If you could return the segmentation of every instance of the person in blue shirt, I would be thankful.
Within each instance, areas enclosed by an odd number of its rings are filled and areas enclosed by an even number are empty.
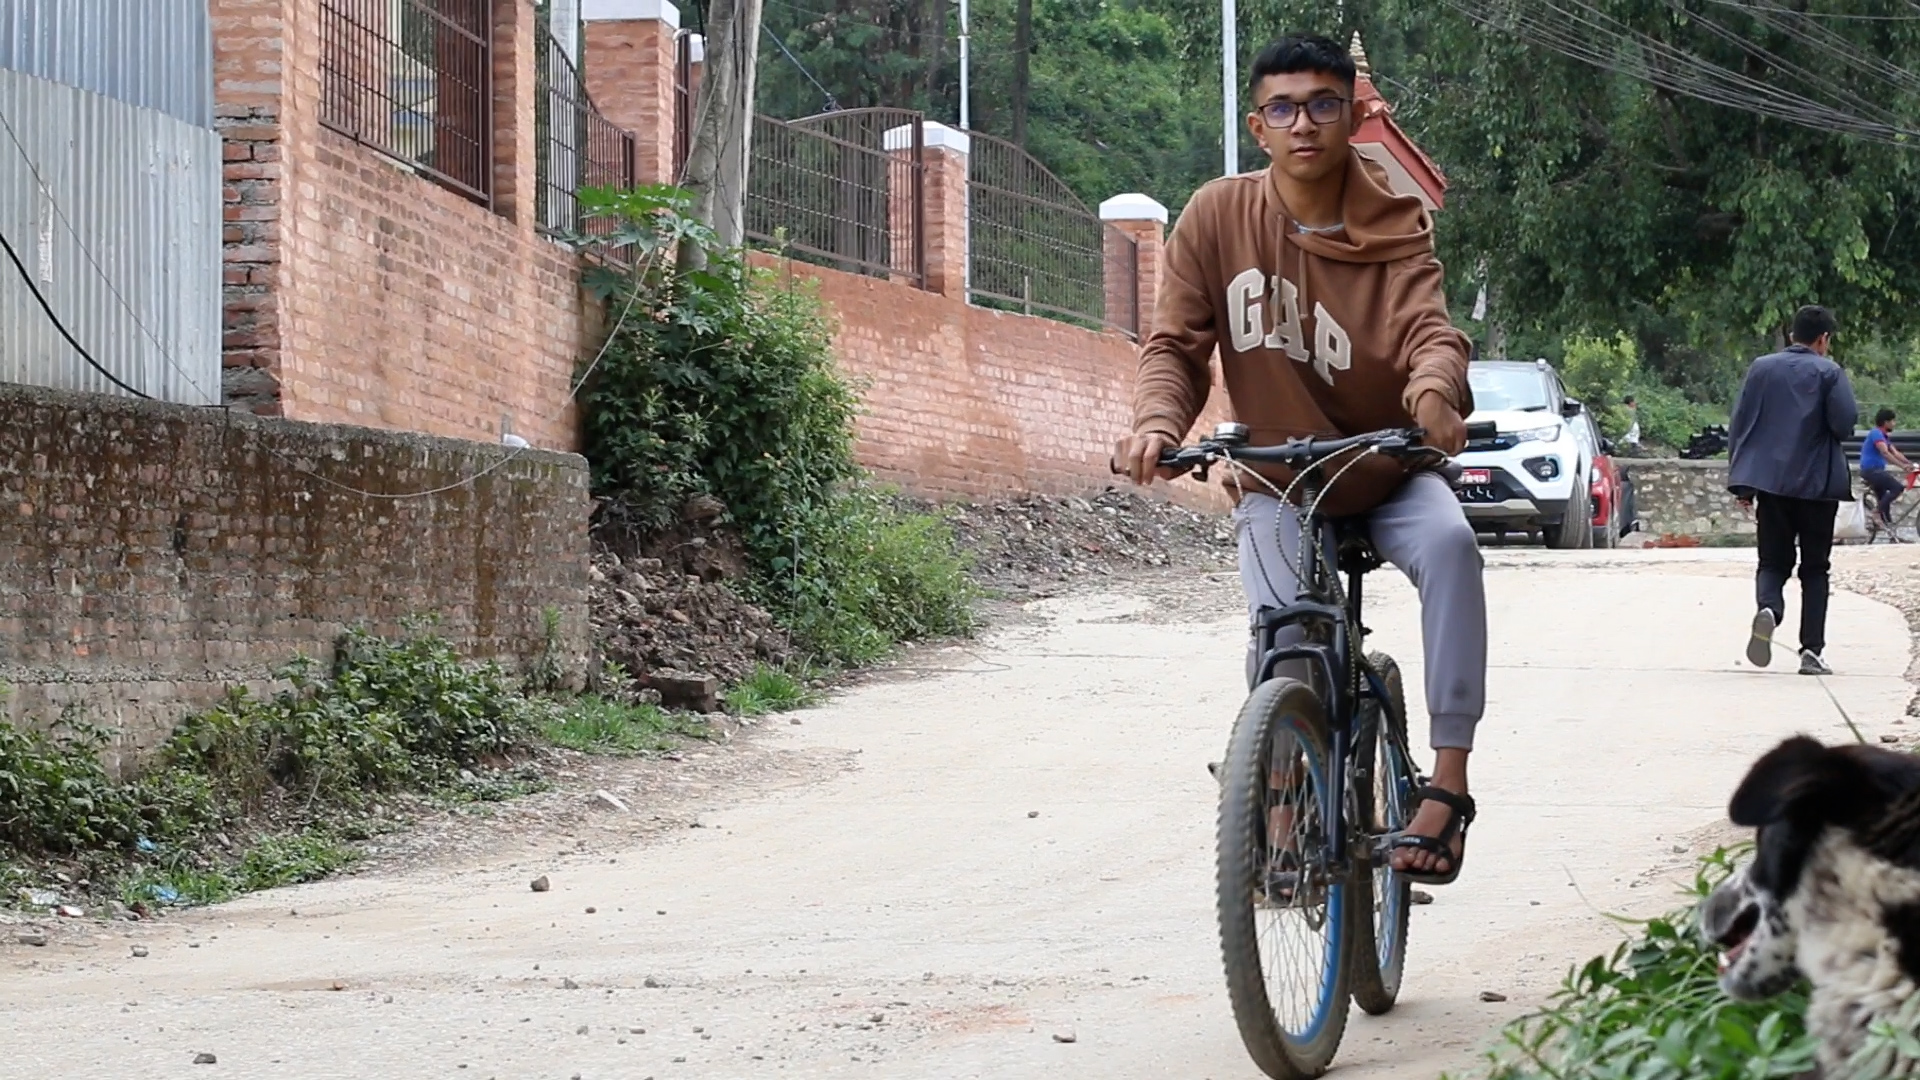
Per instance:
[[[1831,310],[1807,305],[1794,314],[1788,349],[1756,359],[1748,370],[1729,422],[1729,490],[1756,515],[1758,556],[1756,579],[1757,607],[1746,657],[1758,667],[1770,664],[1772,636],[1785,614],[1784,588],[1798,558],[1802,605],[1799,637],[1801,674],[1819,676],[1833,673],[1823,658],[1833,531],[1839,502],[1851,499],[1851,475],[1841,441],[1851,436],[1858,418],[1857,403],[1847,374],[1828,356],[1837,324]]]
[[[1893,472],[1890,464],[1898,464],[1904,472],[1913,469],[1913,464],[1889,439],[1897,415],[1892,408],[1880,408],[1874,418],[1874,425],[1863,441],[1859,461],[1862,480],[1878,495],[1878,512],[1882,525],[1891,531],[1893,502],[1904,489],[1904,479]]]

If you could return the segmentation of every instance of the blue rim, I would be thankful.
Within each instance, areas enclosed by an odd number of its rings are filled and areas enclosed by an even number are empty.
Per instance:
[[[1326,898],[1325,942],[1318,999],[1311,1021],[1304,1032],[1287,1031],[1276,1013],[1273,1018],[1284,1040],[1291,1043],[1310,1043],[1318,1037],[1339,1004],[1336,992],[1339,975],[1339,946],[1345,935],[1346,894],[1344,884],[1336,882],[1328,886]],[[1330,804],[1330,785],[1326,782],[1325,761],[1319,748],[1301,734],[1295,725],[1288,723],[1286,728],[1298,744],[1321,806],[1322,822],[1341,820]],[[1268,748],[1268,761],[1273,760],[1271,743]]]

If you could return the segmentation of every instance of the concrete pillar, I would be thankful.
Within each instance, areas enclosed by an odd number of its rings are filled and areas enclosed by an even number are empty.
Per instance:
[[[635,133],[635,181],[642,184],[673,181],[675,129],[675,58],[681,13],[669,0],[582,0],[582,16],[586,23],[584,63],[588,92],[596,107],[608,120]]]
[[[968,168],[970,156],[969,134],[933,121],[922,121],[923,172],[921,186],[923,194],[922,242],[925,253],[925,289],[964,302],[967,298],[969,260],[968,199]],[[905,125],[888,130],[884,137],[884,149],[901,157],[912,154],[912,126]],[[905,215],[909,209],[905,169],[895,170],[895,193],[890,215]],[[911,233],[899,216],[894,216],[892,228],[896,261],[907,257],[902,248]]]
[[[1168,221],[1168,208],[1144,194],[1130,193],[1110,197],[1099,206],[1100,219],[1110,227],[1106,235],[1106,278],[1107,322],[1124,328],[1129,324],[1125,309],[1132,302],[1138,339],[1143,340],[1151,333],[1162,268],[1165,228]],[[1132,241],[1135,257],[1129,258],[1127,239]]]

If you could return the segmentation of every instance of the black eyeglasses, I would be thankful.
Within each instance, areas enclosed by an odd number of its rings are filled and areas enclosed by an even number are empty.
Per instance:
[[[1350,99],[1333,96],[1314,97],[1303,103],[1282,99],[1270,101],[1260,106],[1258,110],[1267,126],[1274,128],[1290,128],[1303,108],[1310,121],[1317,125],[1331,124],[1340,118]]]

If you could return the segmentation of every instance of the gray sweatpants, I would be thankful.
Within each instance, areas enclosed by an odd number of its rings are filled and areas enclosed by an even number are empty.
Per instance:
[[[1372,541],[1378,553],[1408,576],[1418,592],[1421,606],[1426,698],[1431,718],[1431,747],[1472,749],[1474,730],[1484,711],[1488,636],[1482,558],[1476,539],[1448,483],[1436,474],[1417,473],[1369,516]],[[1244,494],[1234,513],[1239,552],[1239,569],[1249,608],[1250,625],[1260,607],[1279,607],[1295,598],[1299,531],[1296,508],[1268,494]],[[1304,678],[1305,661],[1283,663],[1281,673]],[[1250,683],[1257,664],[1253,640],[1249,640],[1247,666]]]

